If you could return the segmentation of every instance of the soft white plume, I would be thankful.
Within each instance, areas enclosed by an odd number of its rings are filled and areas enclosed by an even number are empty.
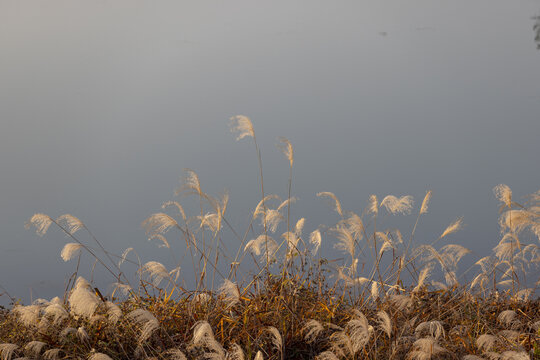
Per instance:
[[[237,115],[230,118],[230,126],[231,132],[235,132],[238,133],[236,140],[240,140],[247,136],[254,137],[254,131],[253,126],[251,120],[247,116],[241,115]]]

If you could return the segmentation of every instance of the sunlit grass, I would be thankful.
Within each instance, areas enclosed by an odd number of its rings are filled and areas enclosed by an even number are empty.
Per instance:
[[[175,264],[169,269],[159,261],[142,262],[131,247],[119,255],[108,252],[80,219],[68,214],[53,218],[44,214],[35,214],[26,224],[43,237],[51,227],[57,227],[70,238],[61,252],[62,260],[76,262],[76,268],[65,294],[50,300],[40,299],[29,305],[14,303],[12,308],[0,313],[0,359],[30,358],[59,359],[325,359],[517,359],[540,358],[540,302],[537,297],[540,229],[540,191],[530,195],[525,203],[514,202],[509,186],[499,185],[493,191],[500,203],[501,240],[492,253],[476,261],[477,272],[470,283],[462,283],[458,263],[470,250],[447,241],[462,227],[462,218],[449,223],[431,243],[415,246],[413,239],[423,215],[427,213],[432,193],[428,190],[417,209],[411,196],[371,196],[362,213],[347,211],[333,193],[324,190],[316,195],[328,201],[341,220],[331,226],[322,225],[315,229],[304,230],[305,218],[291,218],[294,153],[291,143],[285,138],[280,139],[280,146],[289,164],[289,187],[285,198],[265,193],[261,153],[255,139],[254,127],[249,118],[238,115],[230,120],[238,139],[253,138],[259,167],[261,199],[254,207],[247,229],[234,229],[226,216],[229,195],[212,196],[204,192],[197,174],[189,169],[176,195],[194,197],[196,205],[192,215],[178,200],[164,202],[162,210],[149,216],[142,224],[148,238],[169,251]],[[87,256],[114,278],[114,290],[107,295],[87,281],[88,276],[79,266],[80,256]],[[416,217],[412,232],[405,234],[396,229],[386,229],[378,218],[384,212],[392,216],[413,213]],[[339,262],[325,260],[319,252],[322,243],[330,243],[345,256]],[[126,262],[138,268],[135,274],[126,275],[123,270]],[[81,241],[80,232],[87,232],[92,243]],[[238,246],[231,254],[224,249],[235,241]],[[186,280],[183,268],[195,278]]]

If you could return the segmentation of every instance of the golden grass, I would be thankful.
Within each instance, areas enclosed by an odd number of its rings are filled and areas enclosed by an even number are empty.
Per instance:
[[[44,214],[35,214],[26,225],[42,236],[54,225],[70,238],[60,254],[65,262],[81,256],[90,256],[113,276],[116,290],[105,295],[82,277],[78,266],[63,298],[41,299],[27,306],[15,302],[10,310],[0,308],[0,360],[20,358],[49,359],[330,359],[540,359],[540,301],[537,297],[540,229],[540,192],[532,194],[525,204],[514,202],[509,186],[499,185],[493,191],[501,203],[501,240],[492,253],[476,262],[479,271],[470,283],[461,283],[457,262],[470,251],[456,244],[440,244],[461,228],[461,218],[450,224],[433,243],[414,246],[413,237],[421,216],[427,212],[432,193],[427,191],[419,209],[414,210],[412,196],[370,197],[367,207],[359,214],[344,209],[334,193],[324,191],[316,195],[329,199],[340,220],[332,226],[320,226],[304,235],[305,218],[291,219],[290,207],[295,199],[291,194],[294,155],[291,143],[282,137],[280,146],[289,163],[289,190],[286,198],[265,194],[260,152],[255,141],[261,182],[261,200],[255,208],[244,232],[233,230],[226,216],[228,196],[214,197],[204,192],[198,174],[188,169],[178,195],[196,197],[198,204],[192,216],[177,200],[164,203],[162,212],[151,215],[142,224],[149,238],[155,239],[177,259],[181,256],[183,263],[176,262],[172,271],[159,261],[130,260],[136,253],[130,248],[118,256],[107,252],[82,221],[68,214],[54,219]],[[412,232],[404,241],[400,230],[384,229],[377,219],[380,211],[391,214],[416,213],[416,220]],[[256,138],[253,125],[247,116],[232,117],[232,130],[238,133],[237,139]],[[330,242],[346,255],[339,263],[320,258],[319,248],[323,242]],[[239,244],[236,254],[227,254],[221,236],[234,236]],[[195,277],[194,288],[186,289],[180,266],[191,268]],[[124,274],[121,268],[125,262],[135,264],[137,280]],[[95,244],[84,243],[78,236],[81,231],[87,231]],[[250,263],[253,271],[245,272]]]

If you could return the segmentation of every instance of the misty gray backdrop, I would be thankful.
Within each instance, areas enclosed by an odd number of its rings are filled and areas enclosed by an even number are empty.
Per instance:
[[[292,208],[293,219],[306,218],[305,232],[313,231],[320,223],[331,225],[339,218],[315,193],[330,190],[340,198],[345,209],[361,212],[370,194],[414,195],[418,207],[426,190],[434,190],[428,215],[420,221],[416,243],[432,242],[456,217],[464,216],[465,229],[445,241],[464,245],[474,252],[463,260],[465,264],[489,253],[499,240],[497,204],[491,189],[501,182],[513,188],[515,199],[540,189],[540,54],[534,42],[533,17],[540,12],[539,0],[275,1],[0,1],[0,283],[13,296],[24,300],[61,295],[75,262],[64,263],[58,254],[68,239],[55,229],[41,239],[23,225],[37,211],[56,217],[67,212],[81,218],[109,250],[118,253],[133,246],[144,261],[157,260],[171,266],[169,254],[148,241],[139,223],[172,197],[184,167],[198,172],[204,189],[214,195],[227,188],[231,196],[228,219],[243,232],[260,197],[256,154],[248,138],[237,143],[228,129],[228,118],[239,113],[251,117],[261,146],[267,192],[287,196],[288,162],[275,146],[277,136],[286,136],[294,146],[293,194],[300,199]],[[415,219],[413,214],[398,221],[404,234],[409,233]],[[336,258],[331,239],[326,237],[321,255]],[[239,244],[231,237],[223,239],[233,254]],[[108,284],[112,279],[98,270],[98,284]],[[190,266],[183,266],[183,276],[190,277]],[[84,263],[83,274],[88,274],[91,263]],[[381,221],[394,222],[389,215]]]

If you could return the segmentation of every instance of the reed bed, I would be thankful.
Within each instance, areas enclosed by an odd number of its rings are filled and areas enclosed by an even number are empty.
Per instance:
[[[289,164],[289,190],[283,199],[265,192],[261,154],[251,120],[243,115],[231,118],[231,130],[237,134],[237,140],[252,138],[259,166],[260,202],[254,206],[248,227],[242,231],[233,228],[226,215],[228,195],[212,196],[203,191],[198,175],[189,169],[177,194],[181,198],[192,197],[196,205],[192,215],[178,200],[164,202],[162,210],[149,216],[142,224],[149,239],[169,250],[175,262],[171,269],[157,261],[142,262],[131,248],[119,255],[108,252],[81,220],[68,214],[53,218],[44,214],[34,214],[26,224],[43,237],[52,226],[58,229],[70,239],[61,252],[62,259],[77,264],[65,293],[50,300],[39,299],[28,305],[15,301],[10,309],[0,309],[0,359],[234,359],[319,359],[540,359],[539,241],[540,237],[540,191],[531,194],[524,203],[515,202],[510,188],[502,184],[495,187],[494,194],[500,202],[501,239],[491,254],[476,261],[477,273],[464,283],[457,264],[470,251],[461,245],[447,243],[462,226],[462,219],[453,220],[430,244],[416,245],[413,239],[422,216],[427,213],[432,193],[428,190],[417,209],[411,196],[371,196],[361,213],[345,210],[333,192],[321,192],[316,195],[328,201],[341,220],[305,232],[303,218],[291,219],[294,154],[292,144],[282,137],[279,144]],[[112,291],[106,292],[86,280],[89,276],[79,266],[81,256],[89,257],[95,264],[89,271],[91,279],[95,268],[100,267],[113,278]],[[397,229],[385,229],[378,219],[382,212],[395,216],[414,213],[416,220],[411,233],[404,235]],[[341,261],[328,261],[318,252],[323,242],[328,242],[345,255]],[[138,267],[135,274],[126,275],[122,269],[127,264]],[[224,244],[239,243],[234,253],[228,253]],[[186,281],[182,269],[188,269],[193,279]]]

